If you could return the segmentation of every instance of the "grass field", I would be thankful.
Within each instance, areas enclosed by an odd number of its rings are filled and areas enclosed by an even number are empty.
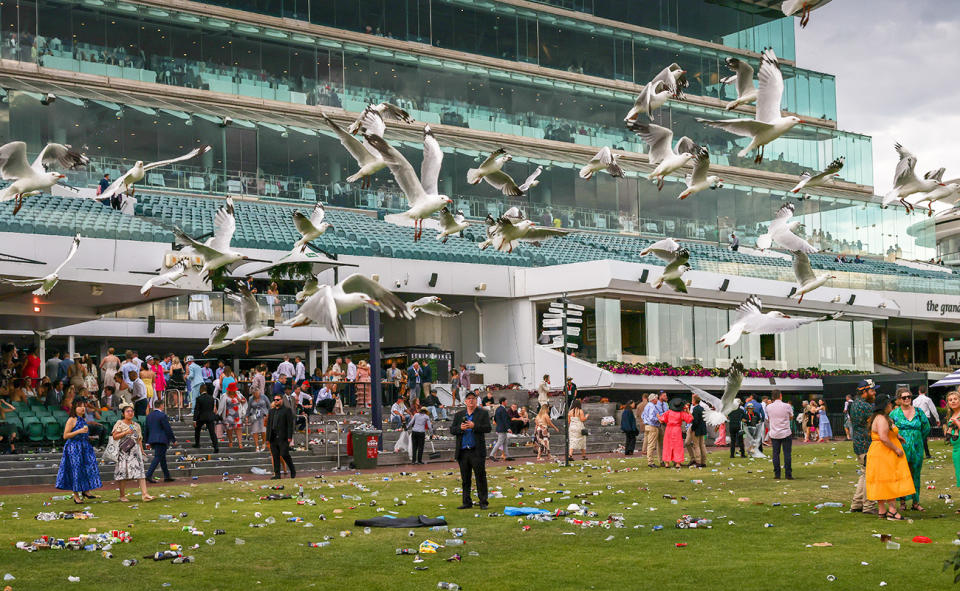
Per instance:
[[[107,501],[89,505],[97,519],[42,522],[34,518],[39,511],[76,509],[72,501],[50,501],[50,494],[0,496],[0,574],[13,573],[13,591],[69,587],[68,574],[81,577],[76,588],[201,589],[432,589],[441,581],[453,581],[468,589],[786,589],[871,589],[885,582],[888,589],[951,589],[952,575],[941,572],[942,563],[958,549],[951,544],[960,528],[953,506],[936,496],[955,492],[952,465],[943,441],[930,442],[936,457],[924,465],[924,481],[937,489],[921,491],[927,513],[908,513],[914,522],[891,522],[848,511],[855,471],[849,442],[795,447],[793,481],[774,481],[770,461],[729,459],[725,452],[711,453],[708,469],[650,470],[641,459],[598,459],[564,469],[553,465],[489,465],[490,489],[503,491],[487,511],[459,511],[458,479],[451,472],[433,470],[405,476],[397,474],[334,475],[297,480],[317,505],[298,506],[295,500],[259,501],[267,481],[188,485],[160,488],[167,497],[141,505],[116,503],[116,490],[100,490]],[[396,547],[414,547],[427,538],[444,544],[450,533],[400,529],[375,529],[366,535],[352,520],[395,512],[400,515],[445,515],[451,527],[466,527],[465,544],[424,556],[427,570],[415,570],[412,556],[395,556]],[[579,501],[582,494],[602,519],[615,512],[623,515],[625,528],[581,528],[559,519],[548,523],[487,514],[549,497],[554,501],[540,506],[554,510]],[[30,541],[42,534],[67,538],[87,531],[130,530],[133,542],[114,546],[114,559],[103,559],[98,551],[25,551],[14,549],[15,541]],[[142,556],[164,549],[164,543],[179,543],[197,558],[193,565],[143,560]],[[677,530],[676,519],[685,514],[714,520],[712,529]],[[887,550],[874,533],[890,533],[902,548]],[[816,510],[814,505],[824,501],[841,501],[845,508]],[[188,523],[206,531],[202,539],[180,531]],[[158,520],[158,515],[188,513],[178,524]],[[248,526],[270,516],[277,522],[259,529]],[[311,548],[308,544],[332,536],[329,547]],[[916,534],[933,538],[933,544],[912,543]],[[141,564],[125,569],[120,561],[137,557]],[[296,486],[284,479],[285,492],[296,495]],[[462,563],[444,560],[455,552],[462,554]],[[287,522],[291,514],[315,525]],[[832,547],[811,547],[815,542],[830,542]],[[350,537],[340,537],[341,530],[352,530]]]

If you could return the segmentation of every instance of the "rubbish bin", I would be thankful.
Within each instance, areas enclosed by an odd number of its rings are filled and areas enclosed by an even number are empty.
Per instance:
[[[353,467],[358,469],[373,468],[378,466],[379,441],[383,431],[370,429],[371,430],[355,430],[350,432],[349,442],[352,449],[348,451],[349,454],[352,450]]]

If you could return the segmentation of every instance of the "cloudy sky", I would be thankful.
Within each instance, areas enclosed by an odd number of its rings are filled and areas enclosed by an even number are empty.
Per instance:
[[[892,145],[898,140],[918,157],[917,173],[945,166],[947,170],[945,180],[960,177],[960,143],[956,140],[960,127],[960,78],[956,74],[960,59],[960,15],[954,9],[959,3],[955,0],[836,0],[814,12],[806,29],[797,29],[797,62],[800,67],[836,74],[839,128],[873,136],[875,192],[882,195],[890,189],[897,156]]]

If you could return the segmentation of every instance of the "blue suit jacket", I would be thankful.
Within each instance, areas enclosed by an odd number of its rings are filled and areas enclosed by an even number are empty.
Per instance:
[[[631,432],[638,431],[636,420],[633,410],[628,407],[623,410],[621,421],[621,430],[624,432]]]
[[[176,439],[170,425],[169,420],[166,414],[158,410],[154,410],[146,416],[147,444],[168,444],[173,443]]]

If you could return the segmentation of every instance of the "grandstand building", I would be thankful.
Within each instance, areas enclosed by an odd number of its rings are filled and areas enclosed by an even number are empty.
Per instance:
[[[97,353],[108,346],[198,353],[215,323],[240,321],[224,294],[161,288],[146,301],[136,289],[171,249],[173,224],[197,237],[212,230],[213,214],[228,194],[238,203],[235,245],[262,259],[282,257],[297,238],[290,213],[323,199],[334,227],[315,243],[345,268],[324,270],[322,280],[355,271],[371,274],[407,299],[433,294],[464,314],[452,319],[423,316],[412,322],[383,319],[383,346],[398,351],[430,346],[506,380],[533,387],[543,373],[560,374],[560,354],[537,345],[547,304],[564,292],[586,311],[572,372],[581,387],[637,389],[669,384],[667,379],[610,373],[595,366],[603,361],[723,367],[738,356],[751,368],[938,369],[954,360],[950,342],[960,334],[960,280],[947,268],[919,263],[936,256],[937,226],[899,209],[882,209],[873,191],[872,138],[839,127],[834,76],[796,66],[795,20],[783,17],[776,1],[699,0],[640,2],[609,0],[260,0],[204,2],[185,0],[39,0],[0,5],[0,139],[25,141],[33,157],[48,140],[72,144],[92,158],[87,170],[69,172],[67,181],[91,198],[103,173],[120,174],[137,161],[162,160],[207,143],[214,149],[193,161],[152,171],[138,188],[134,218],[68,192],[29,198],[16,217],[7,203],[0,218],[0,273],[33,276],[79,232],[86,241],[59,289],[43,299],[0,288],[0,327],[23,344],[39,338],[29,331],[51,329],[52,347]],[[429,122],[445,153],[439,186],[474,225],[442,245],[430,230],[415,244],[412,230],[382,221],[385,214],[404,210],[405,201],[387,170],[377,173],[369,190],[346,182],[356,165],[319,116],[323,113],[345,126],[370,102],[390,101],[407,109],[417,124],[388,123],[387,139],[419,168],[423,125]],[[651,170],[642,141],[622,123],[641,87],[671,61],[687,69],[686,99],[670,101],[654,113],[656,122],[707,147],[723,187],[679,201],[683,178],[668,178],[662,192],[645,177]],[[735,87],[722,84],[727,56],[759,63],[759,50],[774,47],[785,77],[784,109],[803,119],[792,134],[769,145],[762,165],[736,155],[747,141],[695,122],[695,118],[724,118]],[[806,238],[823,251],[810,260],[837,278],[797,303],[789,255],[750,248],[784,203],[793,202]],[[350,346],[320,328],[282,328],[274,337],[253,343],[252,355],[305,354],[317,365],[339,352],[365,351],[367,316],[349,317]],[[799,315],[846,314],[778,336],[747,335],[728,351],[715,344],[748,294],[760,295],[765,305]],[[517,205],[536,222],[573,229],[571,235],[505,253],[477,249],[484,235],[483,219]],[[522,198],[505,198],[487,184],[468,185],[465,172],[500,146],[514,156],[504,170],[520,180],[542,165],[541,183]],[[663,264],[639,252],[667,235],[692,251],[689,294],[650,287]],[[603,145],[619,150],[626,178],[579,179],[578,171]],[[804,170],[819,171],[840,155],[847,159],[836,183],[811,190],[802,201],[789,191]],[[263,300],[264,317],[282,320],[296,312],[292,294]],[[817,389],[815,381],[785,381],[782,388]],[[740,237],[740,252],[727,248],[731,232]],[[753,106],[743,106],[735,114],[751,118]]]

